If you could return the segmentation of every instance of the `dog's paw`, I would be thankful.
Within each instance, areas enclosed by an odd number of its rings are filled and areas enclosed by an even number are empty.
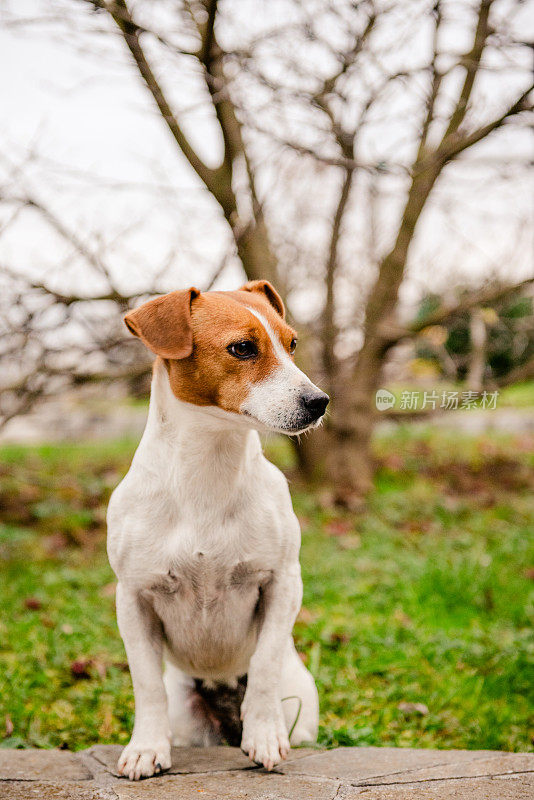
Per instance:
[[[241,747],[242,751],[255,763],[263,766],[269,771],[282,760],[286,758],[290,750],[290,744],[283,718],[256,720],[248,723],[245,716]]]
[[[137,780],[159,774],[165,770],[169,769],[171,765],[170,745],[167,741],[149,744],[137,743],[132,740],[124,749],[118,761],[117,767],[119,774],[123,775],[131,780]]]

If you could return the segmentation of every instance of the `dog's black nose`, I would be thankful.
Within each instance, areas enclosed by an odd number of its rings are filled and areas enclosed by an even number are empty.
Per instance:
[[[314,420],[319,419],[324,414],[330,399],[328,395],[323,392],[310,392],[302,395],[301,400],[302,404],[306,410]]]

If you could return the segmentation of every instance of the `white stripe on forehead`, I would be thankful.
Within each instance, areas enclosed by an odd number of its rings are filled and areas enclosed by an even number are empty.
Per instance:
[[[283,360],[288,360],[291,364],[293,363],[274,330],[266,319],[261,313],[250,307],[246,306],[247,309],[257,318],[264,328],[273,346],[275,353]]]

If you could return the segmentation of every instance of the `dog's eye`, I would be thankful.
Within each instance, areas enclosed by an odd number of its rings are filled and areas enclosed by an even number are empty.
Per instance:
[[[227,348],[228,352],[235,357],[243,360],[255,357],[258,353],[257,347],[255,343],[249,340],[245,340],[230,344]]]
[[[295,351],[297,344],[297,339],[295,338],[293,338],[290,344],[289,349],[290,354],[293,354]]]

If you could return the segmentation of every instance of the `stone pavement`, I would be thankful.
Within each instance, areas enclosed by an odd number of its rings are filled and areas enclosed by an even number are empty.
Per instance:
[[[526,800],[534,797],[534,754],[484,751],[455,751],[365,747],[325,750],[306,748],[292,750],[288,759],[271,773],[251,765],[239,749],[226,747],[198,748],[173,748],[173,765],[164,775],[134,783],[118,777],[115,766],[121,747],[113,745],[100,745],[79,753],[45,750],[0,750],[0,800],[177,800],[299,800],[483,800]]]

